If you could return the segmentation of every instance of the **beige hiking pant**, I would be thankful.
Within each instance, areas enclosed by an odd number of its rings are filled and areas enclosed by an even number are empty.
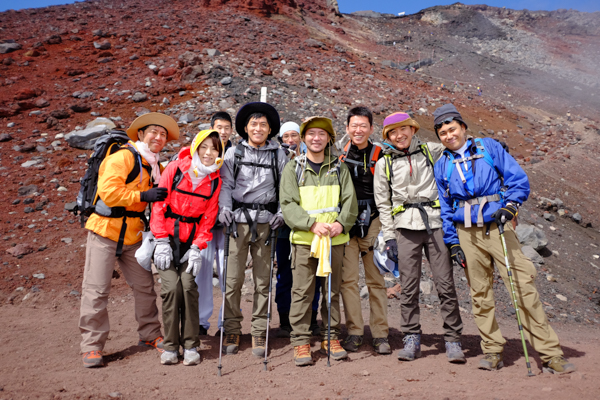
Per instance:
[[[506,342],[501,333],[495,317],[495,303],[493,289],[494,267],[492,259],[495,263],[507,289],[511,293],[509,278],[507,272],[502,244],[497,225],[492,223],[488,237],[486,233],[487,227],[476,227],[466,228],[462,225],[457,226],[459,240],[466,257],[467,267],[465,271],[470,288],[472,300],[472,311],[482,339],[481,346],[483,353],[501,353]],[[522,253],[520,244],[511,224],[505,224],[505,238],[516,295],[525,336],[544,362],[549,361],[552,357],[563,355],[557,335],[549,325],[535,285],[536,270],[531,261]],[[517,328],[515,320],[515,332]]]
[[[359,257],[362,257],[364,267],[366,284],[369,294],[370,316],[370,329],[373,338],[387,338],[389,331],[387,317],[387,293],[384,278],[373,261],[373,247],[382,226],[378,216],[372,221],[367,234],[364,238],[353,237],[346,246],[343,260],[341,292],[348,335],[355,335],[364,336],[364,324],[361,307],[361,302],[358,283],[359,279]]]
[[[89,231],[86,248],[86,257],[82,287],[79,327],[82,336],[81,349],[82,353],[97,350],[103,350],[110,330],[107,306],[113,272],[116,263],[122,271],[127,283],[133,290],[135,306],[135,318],[138,323],[138,329],[139,339],[143,341],[152,341],[161,335],[161,327],[158,317],[153,275],[139,265],[135,257],[135,252],[141,245],[141,241],[133,245],[124,245],[122,254],[119,258],[115,257],[117,242],[101,236]]]
[[[257,224],[257,238],[254,243],[250,242],[251,236],[250,225],[243,223],[237,223],[238,238],[230,237],[230,244],[226,275],[226,294],[224,314],[224,333],[241,335],[241,324],[243,317],[240,307],[242,287],[244,283],[248,248],[252,257],[252,273],[255,287],[253,301],[251,328],[251,336],[266,337],[267,315],[270,269],[270,249],[277,244],[271,242],[269,246],[265,245],[265,241],[269,236],[270,228],[268,223]]]
[[[317,279],[321,279],[322,300],[321,305],[321,315],[324,326],[321,330],[322,340],[327,340],[328,316],[328,279],[315,276],[318,265],[318,259],[310,256],[310,246],[293,244],[292,249],[292,262],[291,267],[293,276],[292,293],[292,302],[289,317],[292,328],[291,337],[291,343],[294,347],[309,344],[312,334],[310,326],[315,288]],[[337,340],[339,336],[341,319],[339,301],[339,295],[342,278],[342,263],[345,245],[341,244],[331,247],[331,264],[332,272],[330,276],[331,280],[331,340]]]

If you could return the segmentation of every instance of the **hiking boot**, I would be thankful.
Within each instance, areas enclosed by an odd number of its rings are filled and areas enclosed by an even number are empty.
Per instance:
[[[257,357],[261,357],[261,358],[265,356],[265,353],[266,337],[252,336],[252,354]]]
[[[237,354],[239,347],[240,339],[240,335],[234,334],[226,334],[225,337],[223,345],[223,353],[226,354]]]
[[[479,369],[490,370],[497,370],[503,367],[503,353],[490,353],[484,355],[484,357],[480,360],[479,365]]]
[[[103,367],[104,365],[103,357],[101,351],[91,351],[83,353],[82,359],[83,361],[83,366],[86,368],[94,368]]]
[[[207,330],[208,329],[201,325],[199,327],[199,334],[200,336],[204,336],[208,334]]]
[[[419,334],[407,334],[403,339],[404,344],[404,348],[398,352],[398,359],[404,361],[412,361],[416,358],[421,357],[421,345],[420,341],[421,335]]]
[[[459,342],[450,342],[446,341],[445,344],[446,350],[446,354],[450,363],[466,363],[466,359],[462,350],[461,343]]]
[[[563,374],[570,373],[576,371],[575,365],[571,363],[566,359],[562,356],[555,356],[549,361],[543,364],[543,372],[546,373],[559,374]]]
[[[317,318],[318,312],[313,310],[311,316],[311,322],[309,328],[313,336],[320,336],[321,334],[321,328],[319,324],[317,322]]]
[[[184,349],[184,358],[183,365],[187,366],[194,365],[198,365],[200,362],[200,355],[195,347],[191,349]]]
[[[161,364],[164,365],[174,365],[178,363],[178,355],[179,355],[177,351],[171,351],[165,350],[161,355]]]
[[[314,364],[311,354],[310,347],[310,343],[305,345],[297,346],[294,347],[294,361],[296,366],[305,366]]]
[[[279,313],[280,321],[280,326],[279,330],[276,335],[276,337],[281,338],[290,338],[292,329],[289,319],[289,314],[287,313]]]
[[[341,346],[339,340],[331,340],[330,350],[331,354],[331,358],[335,360],[341,360],[347,358],[348,354]],[[320,348],[321,353],[327,355],[328,349],[328,341],[324,339],[321,343],[321,350]]]
[[[363,336],[355,335],[349,335],[345,340],[343,344],[343,348],[347,351],[352,352],[356,352],[362,344],[363,342]]]
[[[152,347],[156,348],[161,354],[164,351],[163,348],[164,339],[163,336],[160,336],[151,341],[144,341],[140,340],[138,343],[138,346]]]
[[[387,338],[376,338],[374,339],[373,340],[373,346],[375,350],[378,354],[391,354],[391,348],[390,346]]]

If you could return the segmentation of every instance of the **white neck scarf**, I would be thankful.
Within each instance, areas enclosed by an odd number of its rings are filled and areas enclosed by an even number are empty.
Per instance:
[[[159,154],[152,152],[149,148],[147,144],[138,140],[135,144],[136,147],[141,156],[145,159],[152,168],[152,179],[155,184],[159,184],[161,173],[160,175],[159,158]]]
[[[192,182],[192,190],[195,190],[201,181],[208,175],[216,171],[218,167],[216,163],[210,166],[205,166],[201,161],[199,154],[195,152],[192,157],[192,162],[190,167],[188,173]]]

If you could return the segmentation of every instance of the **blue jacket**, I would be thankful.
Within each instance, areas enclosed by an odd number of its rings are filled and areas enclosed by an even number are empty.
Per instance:
[[[494,162],[494,168],[482,158],[467,162],[469,173],[464,172],[462,163],[456,165],[448,182],[447,181],[447,169],[450,161],[461,156],[445,149],[443,156],[435,163],[434,172],[439,194],[442,221],[444,233],[444,242],[448,245],[459,243],[455,224],[459,223],[464,224],[464,208],[458,208],[458,202],[478,197],[499,194],[502,186],[499,174],[504,178],[504,186],[506,190],[501,201],[486,203],[483,210],[484,223],[491,222],[495,219],[490,216],[509,201],[521,204],[528,199],[530,188],[528,178],[525,172],[512,156],[507,153],[498,142],[490,138],[482,138],[482,143]],[[477,222],[477,216],[480,205],[472,205],[471,210],[471,218],[474,226]],[[468,147],[464,157],[474,154],[474,139],[468,139]],[[464,185],[456,168],[462,168],[468,183]],[[467,176],[472,175],[472,180]]]

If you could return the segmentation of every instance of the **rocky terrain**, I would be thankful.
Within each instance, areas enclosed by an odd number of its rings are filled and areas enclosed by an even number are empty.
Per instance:
[[[432,112],[440,105],[451,101],[461,110],[473,135],[493,137],[507,142],[512,155],[521,163],[531,178],[532,194],[519,216],[522,242],[538,267],[538,287],[551,322],[596,331],[600,320],[600,241],[598,203],[600,192],[595,171],[600,170],[598,110],[600,106],[600,13],[580,13],[576,11],[535,12],[456,4],[431,8],[409,16],[395,17],[371,13],[352,15],[340,14],[335,0],[169,1],[144,2],[107,0],[0,13],[0,179],[4,214],[0,217],[0,315],[17,308],[25,315],[30,308],[76,309],[84,259],[85,232],[64,206],[75,199],[94,138],[110,126],[127,127],[136,116],[149,111],[166,112],[179,121],[184,136],[164,149],[165,160],[202,128],[216,110],[226,110],[233,116],[243,103],[259,100],[261,86],[268,89],[268,101],[276,106],[285,122],[319,114],[332,118],[341,138],[348,108],[364,104],[374,111],[377,136],[385,115],[400,110],[412,112],[421,125],[420,137],[434,141]],[[435,314],[439,303],[426,267],[421,285],[423,306]],[[463,271],[455,270],[463,315],[470,314],[468,291]],[[498,288],[499,313],[512,321],[513,312],[507,292]],[[395,280],[389,279],[391,308],[397,308]],[[126,296],[125,284],[119,283],[114,297]]]

